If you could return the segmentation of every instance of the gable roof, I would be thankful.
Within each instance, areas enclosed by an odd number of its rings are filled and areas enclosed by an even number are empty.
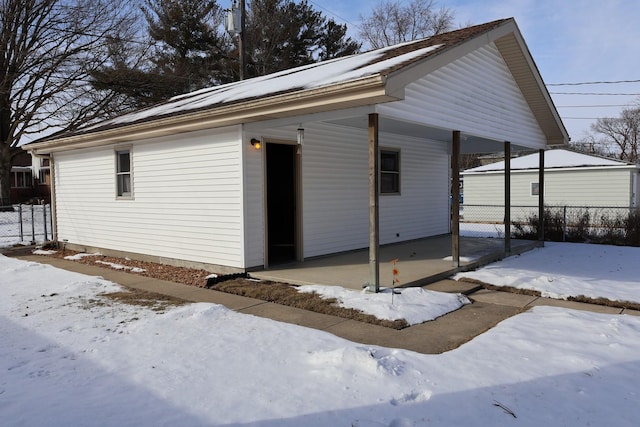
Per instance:
[[[636,167],[626,162],[576,152],[562,149],[546,150],[544,160],[545,166],[545,170],[550,169],[576,168],[597,167]],[[512,171],[517,170],[537,170],[539,166],[539,155],[536,153],[511,159],[510,166]],[[462,174],[468,174],[491,172],[504,172],[505,161],[501,161],[466,170]]]
[[[469,27],[423,39],[295,68],[264,76],[208,88],[177,96],[159,104],[70,132],[51,136],[24,147],[33,150],[51,148],[93,146],[98,140],[104,144],[201,129],[251,122],[398,100],[402,99],[404,86],[425,74],[485,44],[493,42],[507,53],[505,60],[538,120],[549,141],[566,142],[568,136],[512,17]]]

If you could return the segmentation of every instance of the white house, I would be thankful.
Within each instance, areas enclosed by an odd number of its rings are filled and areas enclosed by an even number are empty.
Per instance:
[[[545,204],[549,206],[594,207],[640,207],[640,198],[638,191],[640,166],[624,162],[562,149],[556,149],[545,152],[544,191]],[[490,164],[466,170],[462,174],[464,178],[464,217],[466,221],[486,219],[492,210],[488,206],[504,206],[504,177],[505,161]],[[534,154],[511,159],[511,204],[514,208],[514,216],[518,207],[537,206],[540,188],[539,184],[538,155]],[[519,209],[521,213],[530,211]]]
[[[378,245],[450,233],[450,178],[459,172],[450,166],[452,149],[473,152],[503,150],[505,140],[529,149],[543,150],[552,144],[563,144],[569,139],[514,20],[504,19],[428,38],[177,96],[157,106],[127,114],[74,132],[29,144],[26,149],[53,160],[56,239],[69,247],[149,257],[167,262],[189,262],[238,270],[260,268],[276,263],[369,247],[374,255]]]

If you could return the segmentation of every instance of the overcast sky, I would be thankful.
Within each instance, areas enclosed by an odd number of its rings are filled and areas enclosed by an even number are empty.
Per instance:
[[[547,85],[572,140],[577,141],[584,138],[597,117],[618,117],[622,109],[631,106],[640,101],[640,0],[440,0],[437,5],[448,7],[454,11],[457,24],[478,24],[498,19],[514,17],[544,80]],[[370,13],[372,6],[379,2],[370,0],[308,0],[314,7],[338,22],[347,23],[351,34],[356,35],[360,15]],[[633,83],[607,83],[592,85],[564,86],[550,86],[557,83],[613,82],[624,80],[639,80]],[[561,95],[557,92],[636,94],[632,95]]]

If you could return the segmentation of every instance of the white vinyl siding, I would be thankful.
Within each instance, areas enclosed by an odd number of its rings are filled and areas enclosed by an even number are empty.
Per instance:
[[[495,45],[491,43],[441,68],[405,87],[405,100],[378,105],[377,110],[382,114],[417,123],[422,123],[446,129],[454,129],[470,134],[499,141],[509,141],[532,148],[544,148],[546,139],[524,97]]]
[[[238,127],[188,133],[133,143],[132,170],[135,181],[135,200],[115,199],[114,194],[115,148],[111,146],[102,148],[56,153],[56,189],[58,238],[76,244],[155,256],[243,268],[242,239],[242,190],[240,145]]]
[[[304,257],[310,257],[368,247],[368,135],[366,130],[320,123],[307,124],[305,126],[305,140],[302,152],[303,198],[303,221]],[[449,229],[448,190],[448,177],[449,157],[445,143],[380,133],[380,145],[401,150],[401,195],[380,198],[380,243],[384,244],[447,233]],[[296,126],[277,129],[264,129],[261,136],[268,138],[295,140]]]
[[[630,170],[626,168],[596,169],[587,169],[581,170],[577,168],[573,170],[545,171],[544,199],[545,205],[554,206],[607,207],[629,207],[632,202],[632,189],[630,183]],[[489,205],[504,206],[504,173],[498,173],[464,174],[464,219],[470,221],[485,220],[491,210],[484,208],[475,208],[474,205]],[[529,171],[524,172],[513,171],[511,177],[511,206],[537,206],[539,197],[531,195],[531,184],[538,181],[538,171]],[[492,220],[501,221],[502,211],[494,211]]]
[[[263,156],[265,149],[264,145],[257,151],[249,142],[252,137],[253,133],[245,135],[245,142],[243,143],[244,169],[245,229],[245,249],[246,267],[259,267],[264,265],[265,233],[264,188],[264,179]]]

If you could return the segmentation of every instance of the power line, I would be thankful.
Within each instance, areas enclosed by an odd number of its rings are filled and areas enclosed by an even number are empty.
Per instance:
[[[579,95],[600,96],[640,96],[640,93],[604,93],[584,92],[549,92],[550,94],[563,95]]]
[[[597,81],[585,82],[563,83],[557,83],[547,84],[547,86],[575,86],[586,85],[609,84],[632,83],[640,83],[640,80],[620,80],[618,81]]]
[[[610,119],[614,119],[616,118],[610,117],[567,117],[561,116],[562,120],[591,120]]]
[[[358,27],[358,25],[351,22],[345,18],[339,15],[323,6],[312,0],[309,0],[310,3],[314,4],[314,5],[339,19],[348,24]]]
[[[592,108],[611,107],[628,107],[635,106],[632,104],[610,104],[608,105],[602,104],[600,105],[561,105],[555,107],[558,108]]]

